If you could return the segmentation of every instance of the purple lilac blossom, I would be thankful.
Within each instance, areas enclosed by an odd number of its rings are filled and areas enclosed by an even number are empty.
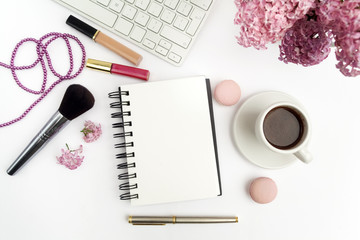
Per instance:
[[[304,18],[299,20],[289,29],[286,32],[279,47],[280,49],[280,55],[279,60],[280,60],[286,63],[292,62],[290,63],[300,64],[306,67],[318,64],[326,58],[329,54],[331,50],[332,40],[330,31],[326,29],[323,25],[313,19],[309,20],[306,18]]]

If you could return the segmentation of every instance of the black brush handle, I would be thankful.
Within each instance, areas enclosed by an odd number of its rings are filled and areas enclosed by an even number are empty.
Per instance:
[[[9,175],[13,175],[39,151],[60,129],[64,127],[69,120],[62,115],[61,113],[57,111],[40,131],[32,140],[24,150],[17,158],[8,169],[7,172]]]

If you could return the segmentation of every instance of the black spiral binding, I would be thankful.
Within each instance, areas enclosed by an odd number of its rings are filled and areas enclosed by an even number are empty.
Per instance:
[[[111,114],[111,118],[119,119],[119,122],[112,124],[113,128],[119,129],[123,132],[113,134],[113,137],[123,139],[123,142],[115,144],[115,148],[119,148],[125,151],[115,155],[117,159],[125,159],[125,161],[117,165],[117,169],[124,170],[126,171],[118,175],[118,179],[125,182],[119,185],[119,189],[123,191],[128,191],[125,193],[120,195],[120,199],[123,200],[135,199],[139,198],[138,194],[131,194],[130,191],[131,190],[138,188],[138,184],[130,184],[129,179],[136,178],[136,173],[132,174],[128,173],[127,169],[136,167],[135,162],[130,162],[129,158],[135,157],[135,152],[126,152],[134,146],[134,142],[126,142],[124,137],[132,137],[134,132],[127,132],[126,127],[132,126],[132,121],[124,121],[124,116],[131,116],[131,111],[123,111],[123,106],[130,106],[130,101],[123,101],[122,96],[129,96],[129,91],[121,91],[121,87],[119,90],[114,92],[109,93],[109,98],[115,98],[119,100],[110,104],[110,107],[120,110]]]

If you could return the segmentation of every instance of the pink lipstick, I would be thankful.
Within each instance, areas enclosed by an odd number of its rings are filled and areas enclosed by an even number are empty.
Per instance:
[[[88,59],[86,63],[86,67],[97,70],[107,72],[109,73],[122,75],[140,79],[147,81],[149,77],[150,73],[149,71],[144,69],[133,67],[117,64],[98,60],[92,59]]]

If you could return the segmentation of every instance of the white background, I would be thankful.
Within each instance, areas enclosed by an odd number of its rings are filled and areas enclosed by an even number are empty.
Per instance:
[[[138,207],[131,207],[129,202],[119,200],[117,173],[109,115],[107,93],[121,84],[140,82],[133,79],[97,72],[87,69],[76,79],[60,84],[23,120],[11,126],[0,129],[0,239],[65,239],[69,240],[118,239],[218,239],[223,238],[244,239],[360,239],[360,193],[359,126],[360,78],[345,78],[335,67],[336,61],[333,51],[326,60],[317,66],[306,68],[292,64],[286,65],[278,60],[278,44],[271,45],[267,51],[259,51],[238,46],[235,37],[237,31],[232,22],[236,11],[233,1],[216,1],[213,11],[183,66],[175,67],[128,43],[132,47],[143,55],[144,59],[140,66],[151,71],[150,81],[155,81],[195,75],[206,75],[211,79],[212,89],[223,79],[233,79],[242,87],[242,98],[236,106],[226,107],[214,102],[214,106],[223,192],[223,196],[206,200]],[[255,166],[243,157],[236,148],[232,140],[231,127],[234,115],[239,107],[249,97],[265,90],[276,90],[285,92],[297,98],[306,108],[312,120],[313,134],[309,148],[315,159],[309,166],[299,162],[281,170],[268,170]],[[50,0],[19,1],[3,1],[0,12],[1,33],[0,48],[0,61],[8,63],[15,44],[25,37],[39,38],[49,32],[66,32],[78,36],[85,46],[88,57],[124,64],[128,62],[66,25],[65,20],[71,12]],[[57,109],[66,88],[74,82],[85,86],[94,94],[96,101],[94,109],[74,120],[16,175],[11,177],[6,174],[7,168]],[[144,226],[133,226],[127,223],[127,215],[239,215],[239,224]],[[0,68],[0,122],[8,121],[20,115],[37,97],[21,90],[13,80],[9,69]],[[250,180],[260,176],[272,177],[278,185],[279,193],[274,202],[264,205],[253,202],[247,191]],[[55,162],[66,142],[74,148],[83,143],[85,157],[83,165],[77,170],[71,171]],[[85,120],[102,123],[104,133],[99,141],[88,144],[83,141],[79,132]],[[56,67],[64,72],[68,62],[65,48],[60,40],[49,48]],[[20,77],[27,86],[39,87],[41,83],[41,68],[19,73]],[[27,44],[28,49],[19,52],[18,64],[31,62],[35,55],[32,50],[35,45]],[[77,57],[77,63],[79,55],[78,49],[74,49]],[[123,42],[119,37],[109,34],[116,39]],[[54,76],[49,77],[50,82],[55,80]]]

